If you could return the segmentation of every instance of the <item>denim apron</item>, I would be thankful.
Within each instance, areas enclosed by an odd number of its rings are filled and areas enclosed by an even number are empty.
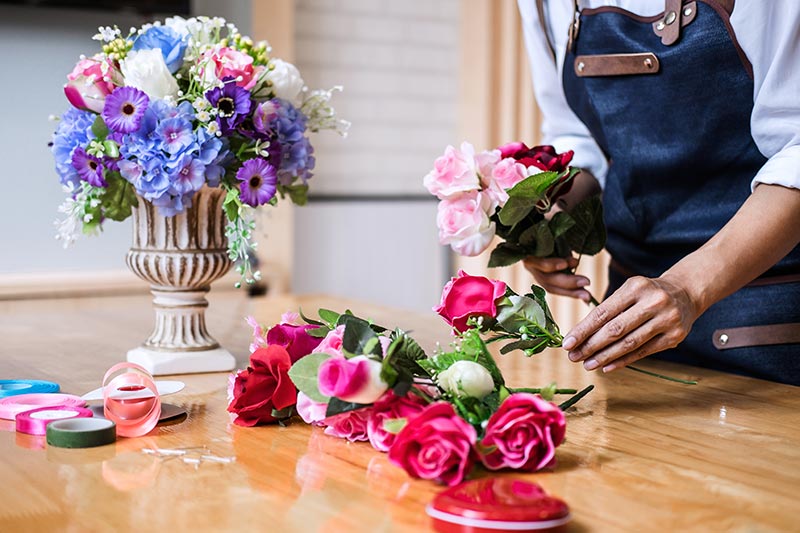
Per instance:
[[[563,70],[563,84],[568,104],[588,128],[610,162],[603,198],[611,259],[609,295],[631,275],[657,277],[682,258],[699,248],[728,222],[750,194],[751,181],[766,160],[753,141],[750,131],[753,94],[752,68],[737,42],[723,1],[713,0],[686,2],[667,0],[665,12],[655,17],[642,17],[613,6],[581,10],[572,27]],[[658,354],[659,358],[796,385],[800,385],[800,274],[800,247],[796,248],[761,278],[711,307],[695,322],[688,337],[677,348]],[[663,32],[678,29],[678,37],[666,45]],[[713,268],[724,269],[729,265],[719,264]]]

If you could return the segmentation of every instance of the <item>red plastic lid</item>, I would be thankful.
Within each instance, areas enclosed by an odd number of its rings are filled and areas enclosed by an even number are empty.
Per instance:
[[[427,508],[428,514],[437,522],[443,522],[472,531],[483,529],[497,531],[538,531],[558,527],[569,521],[569,509],[566,503],[559,499],[548,495],[538,484],[512,477],[488,477],[462,483],[439,494]],[[458,528],[447,527],[448,531],[458,531]]]

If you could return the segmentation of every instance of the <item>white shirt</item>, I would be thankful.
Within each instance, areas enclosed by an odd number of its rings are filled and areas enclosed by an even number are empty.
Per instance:
[[[800,0],[737,0],[730,19],[736,38],[753,67],[754,83],[754,103],[750,123],[752,136],[759,150],[768,160],[753,179],[752,188],[758,183],[775,184],[800,189]],[[573,0],[548,0],[545,4],[551,39],[557,58],[557,64],[553,63],[540,24],[535,0],[518,0],[537,101],[543,113],[543,142],[554,146],[558,151],[575,150],[573,164],[591,171],[603,187],[609,164],[588,130],[569,107],[566,101],[561,80],[561,71],[565,55],[568,27],[572,19]],[[616,6],[642,16],[658,15],[664,11],[665,0],[581,0],[580,7]]]

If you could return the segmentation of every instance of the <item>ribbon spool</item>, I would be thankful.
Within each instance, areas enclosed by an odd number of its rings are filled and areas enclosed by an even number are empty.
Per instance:
[[[86,448],[106,445],[116,441],[116,427],[113,421],[100,418],[78,418],[80,419],[56,420],[47,426],[46,441],[48,445],[63,448]]]
[[[126,363],[115,364],[105,374],[102,387],[103,393],[104,417],[116,424],[116,434],[125,437],[139,437],[148,433],[157,425],[161,412],[161,402],[157,387],[151,375],[142,367],[133,363]],[[153,394],[143,398],[124,398],[122,393],[147,389]]]
[[[56,383],[48,381],[36,380],[0,380],[0,398],[22,394],[37,393],[58,393],[61,387]]]
[[[89,418],[93,416],[92,411],[84,407],[64,406],[56,406],[52,407],[45,407],[20,413],[16,417],[16,431],[22,433],[33,435],[46,435],[47,425],[54,421],[67,419],[80,418]]]
[[[0,399],[0,418],[10,420],[15,420],[16,416],[20,413],[44,407],[65,406],[76,407],[83,407],[87,404],[83,399],[75,395],[56,393],[37,393],[33,394],[23,394]]]

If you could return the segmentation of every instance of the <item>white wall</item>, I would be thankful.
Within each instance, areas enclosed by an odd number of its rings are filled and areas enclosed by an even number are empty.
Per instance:
[[[458,72],[458,0],[296,0],[296,62],[309,87],[345,86],[335,99],[338,114],[354,123],[346,140],[324,132],[313,139],[317,158],[316,176],[310,182],[312,199],[307,207],[295,210],[294,291],[301,293],[326,292],[415,310],[427,310],[438,301],[443,283],[449,275],[448,252],[437,241],[435,200],[422,188],[422,179],[447,144],[455,143]]]

